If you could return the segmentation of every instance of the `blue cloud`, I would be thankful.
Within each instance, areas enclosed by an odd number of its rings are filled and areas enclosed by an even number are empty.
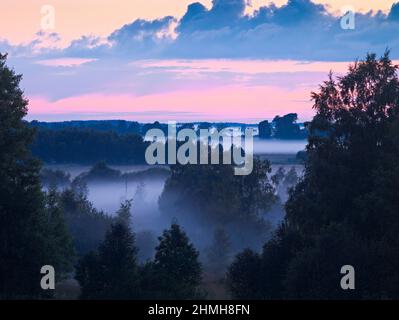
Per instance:
[[[290,0],[284,5],[278,8],[274,3],[262,7],[251,16],[244,15],[245,0],[214,0],[212,8],[208,10],[201,3],[195,3],[189,6],[186,13],[180,21],[177,30],[179,35],[175,42],[165,49],[162,56],[184,58],[258,58],[320,60],[351,60],[363,56],[366,52],[375,51],[379,53],[383,52],[387,47],[391,48],[394,57],[399,57],[399,36],[397,32],[399,25],[399,4],[394,4],[390,12],[386,15],[381,12],[361,14],[356,13],[356,30],[343,30],[340,25],[340,17],[335,16],[328,12],[324,5],[316,4],[309,0]]]
[[[395,21],[399,21],[399,3],[394,3],[396,4],[393,4],[389,14],[388,16],[389,20]]]
[[[180,21],[177,31],[181,33],[189,33],[204,30],[210,30],[219,29],[228,26],[233,26],[240,23],[242,19],[246,5],[244,0],[213,0],[213,6],[209,11],[201,3],[194,3],[188,6],[187,12]]]
[[[274,3],[262,7],[251,16],[245,15],[246,0],[213,0],[210,10],[197,1],[189,5],[184,16],[180,19],[169,16],[151,21],[139,19],[116,30],[109,35],[106,45],[95,37],[86,37],[73,41],[67,49],[60,51],[54,50],[45,54],[99,58],[144,59],[183,58],[250,58],[273,59],[330,60],[351,60],[363,56],[367,52],[382,53],[387,47],[392,49],[392,56],[396,59],[399,55],[399,3],[393,5],[389,13],[376,12],[356,15],[356,28],[352,30],[343,30],[340,26],[340,18],[328,12],[324,5],[314,3],[310,0],[290,0],[284,5],[278,8]],[[176,24],[177,37],[172,37],[169,32],[171,27]],[[30,47],[18,47],[14,51],[28,52]],[[0,49],[10,50],[10,46],[0,42]]]

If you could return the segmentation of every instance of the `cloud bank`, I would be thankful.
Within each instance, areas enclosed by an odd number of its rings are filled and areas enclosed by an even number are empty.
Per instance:
[[[355,14],[355,30],[343,30],[340,25],[341,17],[328,11],[326,6],[314,3],[310,0],[289,0],[287,4],[279,7],[272,3],[257,10],[250,16],[245,14],[246,0],[213,0],[210,10],[198,2],[189,5],[183,17],[179,19],[169,16],[150,21],[139,19],[116,30],[103,39],[93,36],[85,36],[72,42],[67,48],[56,48],[42,45],[44,35],[40,34],[31,43],[15,47],[10,46],[6,41],[0,42],[0,50],[9,51],[13,54],[18,55],[36,53],[48,57],[58,57],[62,56],[98,58],[115,57],[130,59],[193,59],[215,58],[323,60],[352,60],[371,51],[379,53],[390,47],[394,57],[399,57],[399,3],[394,4],[388,14],[381,11]],[[55,41],[56,35],[52,34],[50,40]]]

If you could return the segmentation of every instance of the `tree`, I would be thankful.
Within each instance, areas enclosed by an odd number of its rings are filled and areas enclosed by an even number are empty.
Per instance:
[[[271,138],[272,132],[272,127],[269,121],[265,120],[265,121],[260,122],[258,126],[259,132],[259,138],[263,139],[267,139]]]
[[[73,245],[72,239],[66,224],[63,211],[60,202],[59,194],[57,192],[55,188],[50,188],[48,192],[45,195],[45,208],[47,224],[46,223],[47,229],[46,234],[48,243],[51,247],[50,251],[53,255],[51,260],[49,260],[48,264],[52,265],[57,271],[56,275],[62,276],[69,272],[73,271],[73,264],[75,256],[75,249]]]
[[[261,257],[248,248],[241,253],[236,256],[234,261],[230,266],[227,273],[227,281],[229,289],[234,299],[258,299],[262,298],[259,281],[258,277],[261,271]]]
[[[399,240],[397,236],[399,229],[399,201],[396,193],[399,188],[399,91],[398,66],[394,65],[387,52],[378,60],[374,54],[369,54],[364,61],[357,62],[349,67],[349,72],[344,76],[336,78],[331,74],[326,82],[320,86],[319,92],[312,94],[316,115],[308,125],[309,133],[304,175],[292,191],[286,205],[286,218],[273,239],[265,245],[262,256],[262,281],[265,285],[261,294],[266,298],[344,299],[351,298],[399,298]],[[340,290],[340,268],[347,263],[356,269],[356,290]]]
[[[59,203],[64,214],[69,233],[71,234],[76,252],[79,256],[83,256],[91,251],[96,250],[99,245],[104,239],[106,233],[110,228],[117,218],[108,215],[101,211],[96,210],[87,198],[87,188],[85,184],[80,181],[76,183],[72,183],[71,187],[60,192],[59,197]]]
[[[80,262],[77,268],[76,278],[80,283],[82,290],[82,294],[81,298],[86,299],[134,299],[139,297],[138,282],[137,250],[135,243],[134,235],[125,223],[117,222],[111,226],[111,230],[108,232],[104,241],[100,246],[97,253],[92,252],[85,256]]]
[[[52,209],[46,210],[39,177],[40,163],[31,156],[28,148],[33,138],[34,130],[28,127],[23,119],[27,113],[28,102],[19,86],[22,77],[6,66],[6,55],[0,54],[0,193],[0,298],[39,298],[43,293],[40,284],[40,270],[43,265],[52,264],[56,266],[67,264],[64,256],[55,252],[58,248],[56,244],[50,242],[54,240],[59,244],[59,240],[65,236],[59,212],[55,213]],[[51,224],[55,224],[56,230],[51,230]],[[58,235],[58,231],[62,231],[62,235]]]
[[[284,182],[283,182],[286,188],[288,188],[297,184],[299,179],[297,172],[295,168],[296,167],[291,167],[291,168],[287,173],[284,179]]]
[[[199,253],[190,242],[185,232],[180,229],[180,226],[174,223],[169,230],[165,230],[159,240],[159,244],[156,248],[155,258],[152,267],[152,288],[153,286],[152,298],[159,299],[193,299],[201,297],[199,286],[201,282],[201,265],[198,260]]]
[[[222,227],[231,233],[241,230],[232,241],[232,246],[245,247],[259,241],[258,234],[266,235],[269,231],[269,226],[264,217],[276,200],[273,187],[269,182],[268,175],[271,170],[269,162],[255,158],[252,174],[245,176],[235,176],[233,165],[179,165],[171,166],[171,173],[165,184],[164,189],[159,201],[160,208],[163,214],[172,217],[177,217],[182,224],[189,223],[195,223],[197,228],[209,233],[209,228]]]
[[[35,156],[48,163],[69,163],[92,164],[101,161],[111,164],[145,164],[145,151],[150,143],[143,140],[143,137],[137,134],[120,134],[112,130],[107,131],[90,129],[84,127],[83,123],[81,127],[67,127],[59,129],[51,127],[39,126],[31,123],[31,127],[37,128],[37,134],[30,148]],[[99,167],[92,172],[92,176],[104,174],[109,174],[111,179],[114,172]],[[91,124],[89,122],[84,124]]]
[[[272,174],[271,180],[275,186],[276,189],[278,189],[281,183],[284,179],[286,174],[284,167],[279,167],[279,168],[273,176]]]
[[[80,296],[81,299],[97,299],[101,298],[104,291],[104,281],[99,258],[98,253],[94,251],[91,251],[80,259],[76,268],[75,279],[79,282],[81,291]]]
[[[301,130],[299,125],[296,123],[298,119],[298,115],[295,113],[290,113],[282,117],[276,116],[273,121],[275,129],[274,137],[278,139],[302,139],[306,138],[306,130]]]
[[[132,203],[133,200],[127,200],[122,203],[121,204],[120,208],[117,212],[117,218],[119,222],[129,227],[131,222],[131,217],[132,217],[131,213]]]

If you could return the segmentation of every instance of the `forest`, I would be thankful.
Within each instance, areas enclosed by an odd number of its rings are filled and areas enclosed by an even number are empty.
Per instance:
[[[7,54],[0,57],[0,299],[213,299],[399,299],[399,196],[399,88],[398,67],[391,61],[388,50],[381,58],[372,53],[351,65],[345,75],[337,77],[332,74],[311,94],[315,116],[302,128],[297,122],[297,114],[289,114],[258,125],[260,138],[307,139],[306,153],[302,154],[303,172],[282,168],[272,171],[271,161],[255,156],[253,172],[247,176],[235,176],[233,165],[173,165],[169,167],[155,167],[143,172],[125,173],[112,168],[110,164],[143,163],[143,151],[146,145],[141,134],[140,124],[120,125],[118,131],[89,128],[53,128],[27,122],[28,102],[19,86],[22,76],[7,66]],[[134,185],[135,195],[121,198],[114,213],[100,210],[89,200],[88,187],[104,181]],[[142,203],[147,185],[160,180],[164,183],[155,204],[162,222],[153,230],[139,228],[140,211],[149,210],[148,205]],[[63,171],[46,168],[43,163],[73,162],[90,164],[90,169],[74,177]],[[44,290],[40,287],[41,269],[45,265],[52,265],[56,271],[56,290]],[[356,290],[342,290],[340,268],[350,264],[356,271]]]
[[[149,129],[160,129],[167,135],[167,124],[162,124],[158,122],[144,124],[139,122],[103,120],[104,121],[76,121],[48,123],[44,122],[32,121],[27,125],[37,130],[30,148],[34,156],[46,163],[57,164],[67,163],[86,164],[93,164],[99,161],[103,161],[109,164],[145,164],[145,151],[150,143],[143,139]],[[263,140],[302,140],[307,138],[307,130],[305,124],[297,124],[298,116],[293,113],[281,117],[277,116],[270,123],[267,119],[258,124],[258,139]],[[224,128],[241,128],[243,133],[246,127],[253,127],[253,125],[238,123],[186,123],[177,125],[177,132],[186,128],[195,129],[199,134],[199,130],[213,128],[220,130]]]

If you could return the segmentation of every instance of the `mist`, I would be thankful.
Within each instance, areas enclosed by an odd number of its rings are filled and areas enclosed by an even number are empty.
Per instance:
[[[159,199],[164,189],[167,175],[151,174],[152,166],[109,166],[109,168],[121,175],[116,178],[90,175],[92,168],[88,166],[66,165],[58,165],[56,166],[46,166],[46,169],[63,171],[69,176],[71,181],[83,181],[86,188],[87,199],[93,204],[94,208],[111,216],[115,216],[122,203],[127,200],[132,200],[132,228],[136,235],[136,240],[139,251],[139,259],[143,262],[153,257],[157,243],[157,238],[163,230],[168,228],[172,221],[177,221],[184,229],[193,243],[200,252],[200,261],[207,263],[207,256],[214,240],[214,234],[219,228],[211,223],[203,220],[197,215],[192,213],[198,209],[193,206],[184,207],[186,214],[177,216],[173,209],[169,212],[161,211],[159,205]],[[267,232],[261,232],[263,236],[258,232],[254,232],[254,227],[250,225],[227,223],[222,229],[230,236],[231,256],[243,249],[249,247],[258,251],[272,232],[284,218],[284,211],[283,206],[288,197],[289,185],[282,184],[276,187],[276,195],[279,199],[263,216],[267,224]],[[273,141],[257,141],[256,147],[259,152],[267,150],[266,153],[300,150],[304,144],[297,142],[277,143]],[[303,169],[302,165],[272,165],[269,179],[279,170],[287,172],[293,167],[300,177]],[[167,170],[165,166],[161,170]]]
[[[300,151],[304,150],[307,144],[307,140],[274,140],[276,139],[264,140],[256,138],[254,140],[254,155],[269,154],[295,154]]]

